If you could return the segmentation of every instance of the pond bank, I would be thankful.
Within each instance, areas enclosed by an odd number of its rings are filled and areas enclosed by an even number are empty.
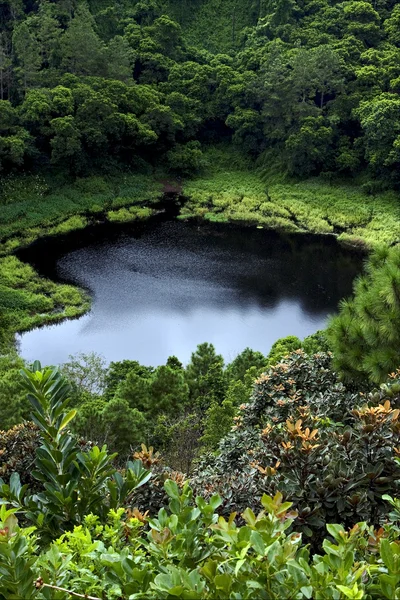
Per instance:
[[[9,327],[15,332],[82,315],[90,309],[90,299],[84,290],[47,281],[40,277],[31,266],[20,262],[15,254],[21,248],[28,248],[39,239],[56,236],[61,242],[72,232],[86,238],[92,229],[107,223],[116,227],[130,223],[143,224],[167,214],[182,220],[194,220],[200,225],[208,222],[270,229],[302,236],[315,234],[337,238],[341,245],[366,253],[377,244],[396,244],[400,238],[400,208],[396,195],[392,192],[373,197],[362,193],[353,187],[327,185],[321,180],[313,180],[297,183],[265,184],[256,172],[231,170],[226,167],[185,182],[147,175],[124,175],[115,180],[96,176],[76,181],[70,185],[51,190],[42,182],[27,180],[34,192],[32,197],[21,192],[17,201],[10,196],[0,215],[0,232],[4,239],[0,247],[0,309],[7,314]]]
[[[193,348],[206,340],[213,343],[228,361],[248,346],[267,354],[276,338],[292,334],[302,338],[324,327],[328,314],[336,311],[339,300],[350,293],[353,279],[361,270],[361,258],[341,248],[334,239],[323,236],[296,236],[234,225],[205,223],[200,226],[193,222],[182,223],[161,214],[146,223],[116,226],[109,224],[91,230],[84,240],[72,234],[63,240],[55,239],[37,243],[25,253],[31,265],[43,277],[63,284],[72,283],[90,291],[93,308],[84,319],[38,330],[22,335],[20,351],[26,359],[37,358],[44,361],[64,362],[69,354],[96,349],[110,361],[128,358],[146,364],[163,364],[170,354],[177,354],[181,360],[189,360]]]

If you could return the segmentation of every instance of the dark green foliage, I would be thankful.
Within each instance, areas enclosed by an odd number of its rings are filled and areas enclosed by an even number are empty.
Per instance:
[[[212,344],[206,343],[198,344],[197,350],[191,356],[191,360],[186,369],[185,377],[189,386],[190,394],[190,398],[193,400],[206,397],[213,392],[213,382],[209,376],[210,369],[214,368],[216,372],[222,372],[223,364],[223,359],[221,355],[216,354],[215,348]]]
[[[399,73],[398,12],[395,4],[316,2],[311,9],[294,1],[264,2],[226,0],[223,5],[215,0],[180,2],[165,0],[123,3],[117,7],[107,0],[85,4],[51,3],[41,0],[36,4],[2,11],[2,34],[0,42],[0,103],[7,118],[0,120],[0,166],[7,171],[23,166],[55,164],[76,174],[99,168],[111,170],[123,166],[135,167],[143,158],[152,164],[168,164],[171,170],[188,176],[203,167],[202,142],[232,141],[268,170],[273,162],[294,176],[340,173],[357,177],[362,170],[382,185],[398,186],[398,133],[396,114]]]
[[[101,419],[105,434],[105,439],[111,448],[119,453],[123,457],[128,457],[137,446],[146,439],[146,431],[148,427],[147,420],[144,414],[135,408],[131,408],[126,400],[116,397],[105,404],[101,414]]]
[[[30,369],[23,369],[24,384],[32,409],[32,419],[38,428],[40,445],[36,450],[32,475],[39,482],[40,490],[35,494],[30,496],[27,485],[21,486],[19,477],[15,472],[10,478],[9,486],[0,479],[1,494],[6,501],[14,506],[46,536],[53,537],[81,522],[89,511],[104,517],[111,508],[117,509],[133,491],[148,480],[151,474],[142,468],[141,462],[128,462],[124,475],[118,474],[113,464],[114,455],[108,454],[106,445],[101,448],[95,446],[87,450],[82,450],[74,436],[70,433],[68,425],[76,417],[76,410],[66,411],[70,386],[57,370],[48,367],[42,370],[40,364],[35,362]]]
[[[39,429],[33,422],[27,422],[23,424],[16,425],[7,431],[0,431],[0,454],[1,458],[0,477],[8,482],[13,472],[20,473],[21,481],[23,485],[27,484],[33,489],[38,489],[38,483],[32,475],[32,470],[35,459],[35,453],[40,444],[41,439]]]
[[[383,248],[375,253],[366,264],[365,273],[355,282],[353,299],[342,301],[339,315],[332,318],[328,330],[328,339],[334,354],[334,365],[347,380],[362,380],[367,378],[376,383],[384,381],[389,373],[397,368],[399,364],[400,322],[400,250],[398,246],[393,248]]]
[[[364,519],[378,526],[386,510],[381,498],[383,494],[397,489],[400,474],[396,458],[399,439],[399,412],[397,408],[399,388],[398,374],[394,376],[393,382],[377,393],[355,393],[345,387],[331,369],[330,355],[318,354],[310,357],[299,350],[264,373],[257,381],[250,402],[241,406],[230,433],[220,442],[216,456],[206,456],[199,465],[192,480],[197,489],[207,488],[209,493],[222,492],[225,499],[224,510],[228,513],[233,510],[241,510],[264,493],[274,493],[279,490],[292,499],[299,514],[299,526],[306,536],[311,536],[312,544],[318,544],[325,523],[332,521],[351,524]]]
[[[231,380],[238,381],[236,380],[244,381],[245,375],[248,369],[254,367],[261,369],[265,367],[267,363],[267,360],[260,351],[254,351],[247,347],[227,366],[226,371],[227,376]]]
[[[141,365],[136,361],[128,360],[117,362],[111,362],[107,371],[105,378],[105,386],[106,384],[105,395],[105,399],[111,399],[114,395],[120,382],[124,381],[129,373],[133,372],[142,377],[148,377],[153,370],[151,367],[145,367]]]

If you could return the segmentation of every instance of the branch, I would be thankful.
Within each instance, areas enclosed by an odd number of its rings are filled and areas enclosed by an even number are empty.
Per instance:
[[[82,594],[68,590],[68,589],[53,585],[47,584],[43,582],[42,578],[38,578],[35,583],[36,590],[37,589],[39,589],[43,587],[65,592],[75,597],[82,598],[85,600],[101,600],[103,599],[97,597],[86,595],[88,594]]]

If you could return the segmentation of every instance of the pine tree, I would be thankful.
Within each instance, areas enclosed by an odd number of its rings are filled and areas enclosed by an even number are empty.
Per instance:
[[[366,273],[355,282],[353,299],[342,301],[339,315],[331,319],[327,333],[334,355],[334,365],[347,380],[364,380],[368,378],[376,384],[385,380],[388,374],[400,365],[400,247],[389,248],[385,247],[373,255],[366,267]]]
[[[28,24],[24,21],[15,28],[13,34],[13,50],[17,65],[15,71],[25,93],[29,89],[34,87],[38,82],[38,75],[41,63],[40,45],[28,26]]]
[[[86,6],[82,5],[76,10],[75,14],[61,40],[62,68],[66,71],[78,75],[103,75],[106,70],[105,58],[104,53],[105,47],[95,30],[93,17]]]

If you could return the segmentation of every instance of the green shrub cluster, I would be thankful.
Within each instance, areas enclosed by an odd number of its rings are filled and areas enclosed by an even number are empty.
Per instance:
[[[306,355],[302,350],[298,350],[258,377],[251,400],[241,406],[231,431],[220,443],[217,454],[204,456],[194,474],[192,481],[198,491],[206,488],[210,494],[219,492],[224,498],[223,510],[228,514],[232,511],[243,511],[247,505],[255,509],[263,493],[275,494],[278,490],[293,501],[299,516],[297,527],[316,545],[320,544],[326,522],[339,522],[349,527],[362,519],[376,526],[385,518],[386,508],[381,496],[386,493],[398,493],[400,474],[397,458],[399,442],[398,375],[379,393],[373,393],[366,389],[356,392],[342,383],[331,367],[331,356],[327,354]]]
[[[206,486],[207,499],[195,495],[188,482],[167,479],[164,485],[167,503],[155,514],[140,511],[135,505],[138,493],[151,479],[152,473],[145,468],[154,465],[156,457],[144,447],[136,462],[129,462],[123,471],[117,472],[105,447],[80,450],[69,428],[77,413],[67,408],[70,389],[56,369],[42,368],[36,362],[30,370],[23,370],[24,385],[29,395],[36,427],[29,430],[40,438],[32,474],[40,487],[33,496],[27,484],[22,486],[17,472],[12,474],[8,484],[0,479],[0,599],[10,598],[67,600],[78,596],[94,600],[110,599],[131,600],[142,598],[251,598],[255,595],[266,600],[324,598],[328,600],[396,598],[400,588],[399,562],[400,502],[387,494],[379,499],[392,509],[379,529],[364,521],[356,521],[349,530],[342,524],[326,524],[326,533],[320,529],[320,548],[314,552],[303,538],[304,516],[278,490],[274,495],[262,494],[260,498],[261,510],[247,507],[239,514],[232,512],[226,517],[220,514],[225,500]],[[354,412],[360,424],[373,438],[379,430],[392,436],[398,428],[399,410],[392,410],[389,401],[383,405],[365,407]],[[300,445],[296,452],[310,456],[319,441],[319,431],[303,427],[302,421],[288,419],[285,424],[290,436],[282,444]],[[265,377],[259,382],[255,400],[273,409],[270,398],[265,397]],[[273,420],[262,433],[266,439],[279,424]],[[273,478],[279,469],[277,465],[262,475]],[[347,445],[351,436],[344,434],[338,445]],[[281,363],[275,369],[283,373],[290,363]]]
[[[278,183],[265,181],[256,170],[250,170],[239,163],[235,169],[221,158],[212,168],[184,184],[184,194],[188,199],[181,212],[180,218],[200,218],[215,222],[233,222],[238,221],[287,232],[308,232],[318,234],[334,234],[341,243],[364,250],[370,249],[383,244],[391,244],[399,239],[400,231],[400,214],[397,194],[388,192],[370,195],[353,186],[338,183],[330,184],[323,178],[316,178],[298,182],[291,180]],[[217,154],[226,152],[223,148],[219,148],[204,153],[210,164]],[[227,151],[227,157],[232,154]]]

